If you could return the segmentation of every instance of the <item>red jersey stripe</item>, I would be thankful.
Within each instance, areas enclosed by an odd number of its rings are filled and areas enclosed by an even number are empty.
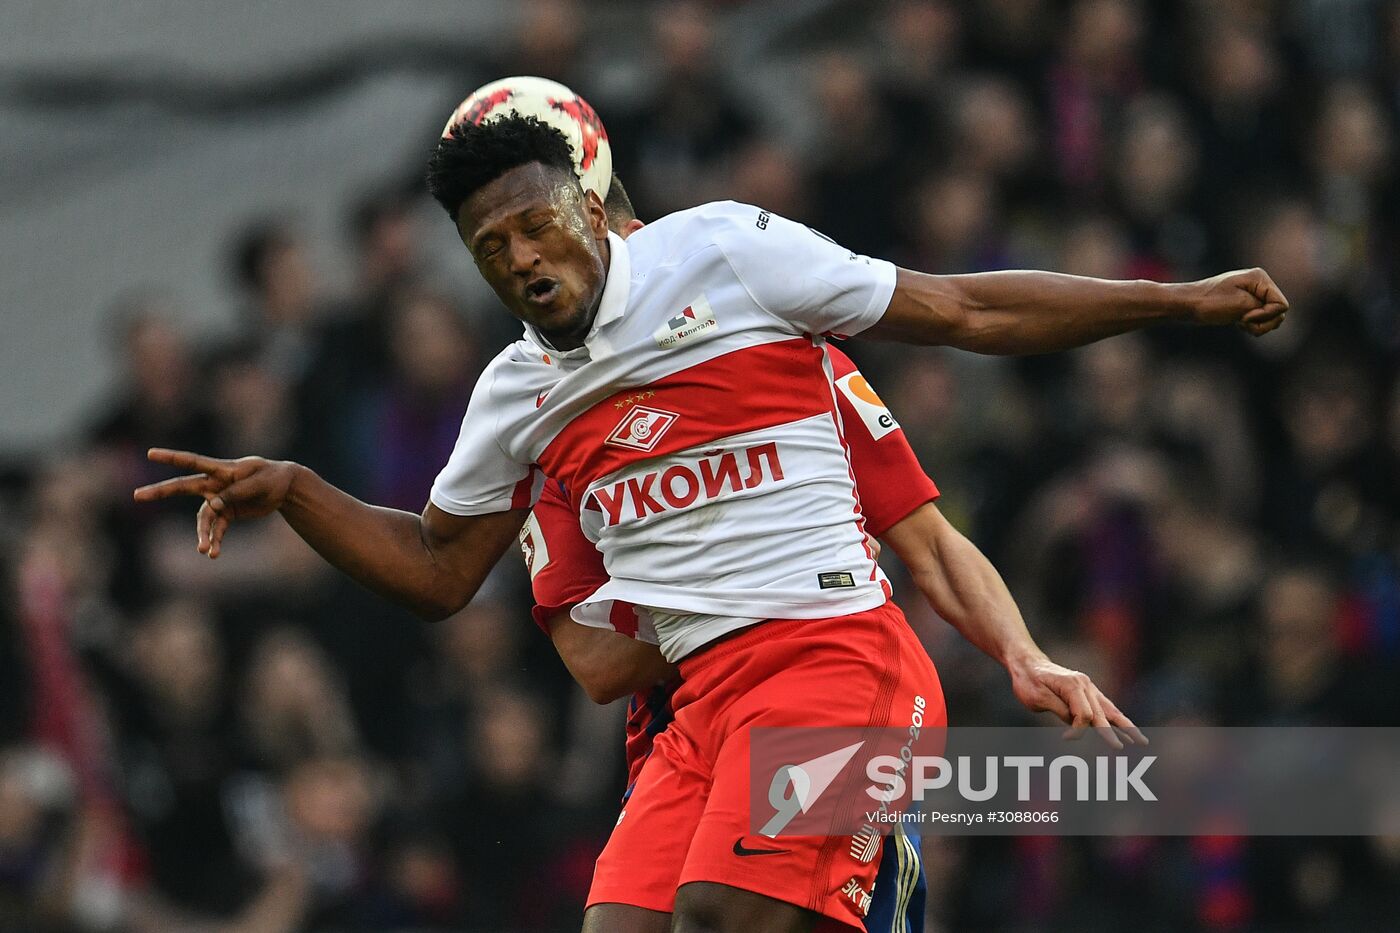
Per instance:
[[[562,481],[577,507],[577,498],[590,483],[633,462],[692,448],[714,440],[808,418],[834,410],[830,389],[821,364],[822,350],[806,338],[795,338],[738,349],[643,385],[610,395],[570,422],[544,449],[537,461],[549,477]],[[647,447],[635,442],[630,447],[606,442],[623,426],[633,408],[655,410],[656,436]],[[734,387],[739,385],[750,404],[738,412],[734,410]]]

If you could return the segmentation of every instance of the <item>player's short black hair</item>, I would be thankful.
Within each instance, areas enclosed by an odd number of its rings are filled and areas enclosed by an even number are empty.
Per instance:
[[[560,131],[535,117],[513,114],[481,124],[462,122],[452,128],[451,133],[440,140],[429,162],[427,177],[429,191],[455,222],[463,202],[475,192],[511,169],[535,162],[564,171],[576,182],[571,145]]]
[[[608,194],[604,201],[604,206],[610,228],[620,228],[638,217],[628,194],[619,177],[613,173],[610,181]]]

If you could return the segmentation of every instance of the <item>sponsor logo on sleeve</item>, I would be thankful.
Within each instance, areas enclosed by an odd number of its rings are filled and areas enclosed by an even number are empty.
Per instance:
[[[664,434],[679,418],[678,414],[640,405],[636,405],[629,410],[605,440],[605,444],[634,450],[649,451],[655,448]]]
[[[883,402],[862,374],[857,371],[846,375],[836,380],[836,385],[869,431],[873,439],[878,440],[900,428]]]
[[[653,336],[658,347],[663,350],[670,350],[684,343],[718,332],[718,326],[715,314],[706,297],[702,294],[684,308],[671,317],[654,332]]]
[[[519,542],[529,576],[533,580],[537,575],[549,562],[549,553],[542,529],[535,515],[532,511],[523,526],[519,536]]]

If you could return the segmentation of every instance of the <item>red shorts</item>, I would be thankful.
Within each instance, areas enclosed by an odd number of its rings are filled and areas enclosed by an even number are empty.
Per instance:
[[[832,921],[819,930],[864,929],[859,892],[871,892],[880,859],[853,857],[851,836],[754,836],[750,825],[749,729],[755,727],[907,727],[916,696],[924,699],[928,726],[947,724],[942,692],[934,666],[898,608],[890,601],[882,607],[853,615],[816,620],[780,620],[761,623],[680,662],[683,682],[674,696],[675,720],[659,736],[597,864],[587,904],[617,903],[671,913],[678,887],[691,882],[717,882],[811,909]],[[780,846],[783,851],[756,855],[755,850]]]

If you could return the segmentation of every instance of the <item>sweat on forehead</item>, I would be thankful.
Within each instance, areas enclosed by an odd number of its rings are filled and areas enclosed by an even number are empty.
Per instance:
[[[557,209],[567,209],[582,202],[582,188],[573,172],[538,163],[530,163],[509,170],[470,194],[462,203],[459,212],[458,227],[466,232],[536,206],[547,206]]]

